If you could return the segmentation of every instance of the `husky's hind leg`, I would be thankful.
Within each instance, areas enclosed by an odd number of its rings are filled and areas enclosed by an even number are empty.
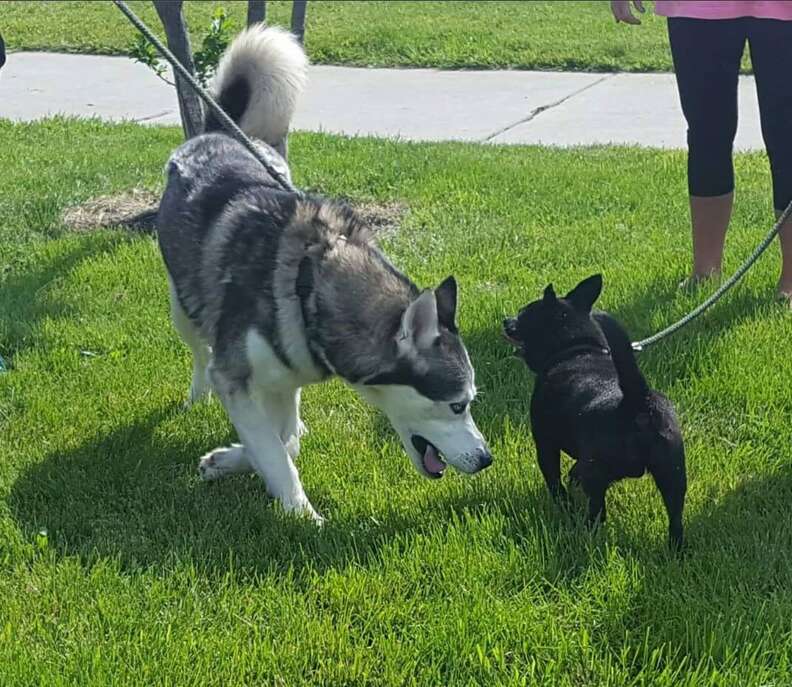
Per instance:
[[[245,447],[239,444],[233,444],[229,447],[218,448],[206,454],[199,459],[199,473],[201,478],[206,481],[216,480],[231,474],[252,473],[254,470],[248,458]]]
[[[198,401],[210,391],[207,377],[207,368],[210,358],[210,349],[201,337],[196,327],[184,311],[179,302],[173,285],[169,277],[171,314],[173,323],[175,328],[185,343],[190,347],[193,357],[192,379],[186,404],[188,406]]]

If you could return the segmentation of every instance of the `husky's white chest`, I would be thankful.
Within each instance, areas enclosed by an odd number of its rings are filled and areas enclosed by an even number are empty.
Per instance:
[[[326,376],[314,364],[307,349],[307,345],[304,341],[294,342],[287,349],[288,359],[294,362],[292,367],[285,365],[275,352],[270,342],[252,327],[246,335],[246,352],[253,382],[257,387],[273,390],[281,389],[292,390],[310,384],[322,381]],[[303,355],[294,355],[304,346],[304,351],[299,351]]]

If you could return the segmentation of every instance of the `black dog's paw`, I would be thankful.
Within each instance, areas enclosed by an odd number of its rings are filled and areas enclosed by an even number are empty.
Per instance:
[[[596,500],[590,499],[587,520],[588,527],[593,530],[597,528],[606,521],[606,509],[604,499],[600,500]]]
[[[550,491],[553,500],[558,506],[564,510],[570,510],[574,505],[574,499],[566,489],[559,482],[559,485]]]
[[[672,553],[673,554],[680,557],[685,557],[687,550],[687,543],[685,539],[681,528],[677,529],[671,528],[669,532],[668,543],[669,548]]]

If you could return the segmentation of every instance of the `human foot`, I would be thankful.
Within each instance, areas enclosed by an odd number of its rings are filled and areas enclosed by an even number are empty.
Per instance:
[[[692,274],[679,283],[679,287],[681,290],[690,292],[696,290],[702,286],[711,283],[715,283],[719,281],[721,277],[721,273],[718,271],[712,271],[705,274]]]

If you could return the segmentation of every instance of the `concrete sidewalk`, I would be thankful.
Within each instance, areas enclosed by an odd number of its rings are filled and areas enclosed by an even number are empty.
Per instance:
[[[668,148],[684,148],[685,127],[672,74],[612,74],[506,71],[456,71],[352,68],[312,65],[308,89],[300,102],[294,129],[426,141],[452,140],[514,144],[539,144],[563,146],[616,143]],[[149,69],[126,58],[29,52],[10,54],[0,74],[0,116],[26,122],[57,113],[80,116],[96,116],[111,120],[126,119],[148,124],[180,124],[175,90],[156,77]],[[740,123],[735,147],[742,150],[763,149],[753,77],[740,77]]]

